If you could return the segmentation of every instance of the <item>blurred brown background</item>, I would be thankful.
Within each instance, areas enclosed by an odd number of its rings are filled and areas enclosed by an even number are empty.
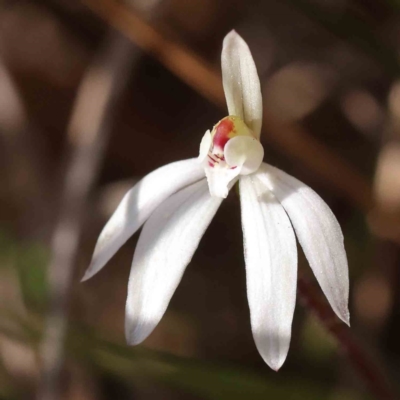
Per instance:
[[[286,0],[280,1],[232,0],[81,0],[1,1],[0,13],[0,399],[265,399],[310,399],[349,400],[398,398],[400,373],[400,121],[400,3],[396,0]],[[97,276],[83,285],[79,281],[89,262],[97,236],[124,193],[135,182],[155,168],[175,160],[197,156],[202,134],[226,114],[220,74],[220,54],[224,35],[235,28],[250,45],[261,78],[265,114],[262,137],[267,162],[278,166],[314,188],[332,208],[342,227],[349,260],[351,283],[351,332],[331,316],[306,263],[301,257],[301,278],[306,285],[301,288],[288,360],[278,374],[269,369],[257,353],[251,334],[245,284],[242,237],[237,194],[233,190],[206,233],[160,325],[140,347],[126,347],[123,330],[127,281],[137,233]]]

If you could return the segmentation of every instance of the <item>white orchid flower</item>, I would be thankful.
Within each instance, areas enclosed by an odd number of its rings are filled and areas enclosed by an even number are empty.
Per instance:
[[[129,344],[138,344],[145,340],[160,321],[204,233],[233,184],[239,179],[242,224],[243,228],[248,297],[252,331],[256,345],[265,362],[274,370],[278,370],[285,361],[290,343],[292,322],[296,297],[297,273],[297,252],[295,234],[324,293],[339,318],[349,325],[348,299],[349,287],[347,260],[340,227],[330,208],[312,189],[288,174],[262,161],[264,152],[259,140],[262,120],[262,101],[259,80],[254,62],[247,44],[236,32],[232,31],[224,39],[222,54],[223,83],[229,115],[216,124],[211,132],[207,130],[201,142],[199,157],[171,163],[156,170],[146,176],[127,193],[101,233],[95,248],[92,262],[83,279],[88,280],[101,269],[127,240],[144,224],[134,255],[129,281],[126,308],[126,336]]]

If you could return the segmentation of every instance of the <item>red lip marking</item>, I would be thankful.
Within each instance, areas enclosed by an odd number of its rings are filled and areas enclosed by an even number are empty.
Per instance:
[[[228,117],[219,122],[219,123],[216,128],[216,131],[213,140],[214,147],[215,146],[223,150],[226,144],[230,138],[229,139],[229,134],[233,131],[234,125],[232,121]]]

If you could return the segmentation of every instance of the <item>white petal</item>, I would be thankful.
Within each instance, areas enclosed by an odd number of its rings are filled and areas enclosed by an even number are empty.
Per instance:
[[[233,186],[237,179],[236,179],[240,172],[240,168],[234,168],[232,169],[225,165],[221,167],[217,165],[215,167],[211,167],[207,165],[204,165],[204,169],[207,179],[210,193],[212,197],[225,198],[227,197],[230,189]]]
[[[259,139],[261,130],[262,118],[262,101],[260,83],[255,64],[250,51],[246,43],[235,31],[231,31],[224,39],[221,59],[224,91],[228,107],[229,114],[240,117]]]
[[[274,370],[278,370],[285,361],[289,347],[291,335],[291,329],[296,298],[297,276],[297,253],[295,237],[292,227],[285,211],[265,185],[255,175],[240,177],[240,193],[246,267],[248,297],[250,309],[252,330],[256,345],[265,362]]]
[[[210,130],[207,130],[202,139],[200,145],[198,160],[198,162],[202,163],[207,157],[209,151],[212,144],[212,139],[211,135]]]
[[[138,242],[133,261],[129,282],[126,309],[126,336],[129,344],[137,344],[141,342],[151,333],[162,317],[175,290],[181,279],[184,271],[198,246],[199,242],[221,203],[222,199],[211,197],[208,191],[207,182],[203,180],[188,187],[173,195],[154,212],[144,226]]]
[[[175,162],[162,167],[154,171],[147,175],[132,188],[124,197],[114,213],[103,229],[96,244],[93,257],[91,263],[84,276],[82,281],[89,279],[101,269],[117,251],[140,227],[146,220],[158,205],[172,194],[184,187],[203,178],[204,176],[204,170],[195,158],[186,160]]]
[[[256,138],[245,136],[237,136],[228,141],[224,149],[225,160],[229,166],[237,166],[240,170],[240,175],[247,175],[253,173],[258,170],[262,162],[264,154],[264,149],[260,142]]]
[[[348,299],[349,291],[348,264],[343,241],[343,237],[339,223],[326,203],[310,188],[295,178],[278,169],[267,164],[263,164],[261,168],[265,173],[259,175],[271,189],[287,212],[295,230],[298,239],[313,271],[322,289],[336,314],[347,324],[349,324]]]

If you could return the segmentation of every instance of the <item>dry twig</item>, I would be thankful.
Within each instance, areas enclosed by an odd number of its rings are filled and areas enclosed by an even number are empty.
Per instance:
[[[71,149],[70,159],[66,171],[58,221],[52,239],[52,257],[50,265],[50,308],[46,324],[42,347],[43,376],[38,398],[42,400],[54,400],[60,397],[60,376],[63,363],[63,352],[67,323],[67,313],[70,287],[78,246],[87,197],[96,178],[104,152],[113,118],[113,112],[122,89],[128,76],[134,53],[131,43],[118,33],[111,32],[104,46],[86,73],[79,90],[68,133]]]
[[[306,307],[310,308],[321,323],[339,343],[341,351],[345,354],[363,381],[377,399],[384,400],[394,400],[398,397],[393,393],[388,381],[385,376],[382,369],[378,367],[375,361],[361,345],[347,327],[337,319],[334,313],[328,304],[322,300],[318,289],[303,275],[299,274],[298,281],[298,291],[299,297]]]

